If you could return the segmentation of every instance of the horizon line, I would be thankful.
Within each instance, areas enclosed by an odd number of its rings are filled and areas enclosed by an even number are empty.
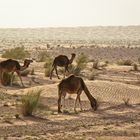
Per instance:
[[[133,25],[129,24],[131,25],[96,25],[90,26],[92,25],[88,26],[43,26],[29,27],[31,26],[27,27],[0,27],[0,29],[33,29],[46,28],[84,28],[88,27],[86,28],[91,27],[129,27],[136,26],[140,26],[140,24]]]

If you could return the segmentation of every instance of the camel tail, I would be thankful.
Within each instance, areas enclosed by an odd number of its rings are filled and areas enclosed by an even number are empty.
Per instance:
[[[84,81],[83,80],[82,78],[81,81],[83,89],[89,100],[92,108],[95,110],[97,110],[97,102],[95,98],[91,95]]]

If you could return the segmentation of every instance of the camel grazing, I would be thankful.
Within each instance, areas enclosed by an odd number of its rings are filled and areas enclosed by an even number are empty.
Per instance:
[[[62,96],[64,100],[64,105],[65,103],[65,99],[66,93],[72,94],[76,93],[77,95],[75,102],[74,109],[75,112],[76,110],[77,99],[78,101],[79,99],[79,102],[81,110],[82,110],[82,108],[80,96],[82,92],[83,91],[84,91],[90,102],[92,108],[95,110],[97,109],[97,102],[96,100],[90,93],[82,78],[77,76],[71,75],[69,77],[64,79],[59,83],[58,88],[58,112],[61,113],[61,106],[62,108],[61,101]]]
[[[53,62],[52,69],[50,75],[50,79],[52,79],[52,74],[55,69],[56,72],[56,76],[57,74],[58,79],[60,79],[58,75],[57,68],[57,66],[61,67],[65,67],[64,78],[65,78],[66,71],[68,71],[69,73],[68,66],[70,63],[71,65],[73,61],[76,55],[77,54],[72,53],[71,56],[71,57],[69,60],[68,57],[64,55],[60,55],[56,57],[55,58]]]
[[[24,65],[22,66],[20,66],[19,62],[15,60],[11,59],[10,59],[0,62],[0,69],[1,83],[3,79],[3,73],[6,72],[11,72],[12,73],[12,77],[10,83],[10,84],[12,87],[13,77],[14,72],[16,72],[20,79],[22,85],[24,88],[24,85],[22,81],[21,74],[20,76],[20,71],[22,71],[29,67],[30,63],[31,63],[34,61],[27,59],[24,60]]]

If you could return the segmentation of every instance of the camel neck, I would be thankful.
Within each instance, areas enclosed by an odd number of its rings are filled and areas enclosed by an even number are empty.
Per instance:
[[[72,56],[69,61],[70,65],[73,61],[74,59],[74,57]]]

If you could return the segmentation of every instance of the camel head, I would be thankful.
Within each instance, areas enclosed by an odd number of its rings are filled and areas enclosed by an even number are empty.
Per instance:
[[[74,59],[76,55],[77,54],[73,53],[71,55]]]
[[[28,67],[30,64],[31,63],[34,61],[30,59],[25,59],[24,62],[24,67]]]

